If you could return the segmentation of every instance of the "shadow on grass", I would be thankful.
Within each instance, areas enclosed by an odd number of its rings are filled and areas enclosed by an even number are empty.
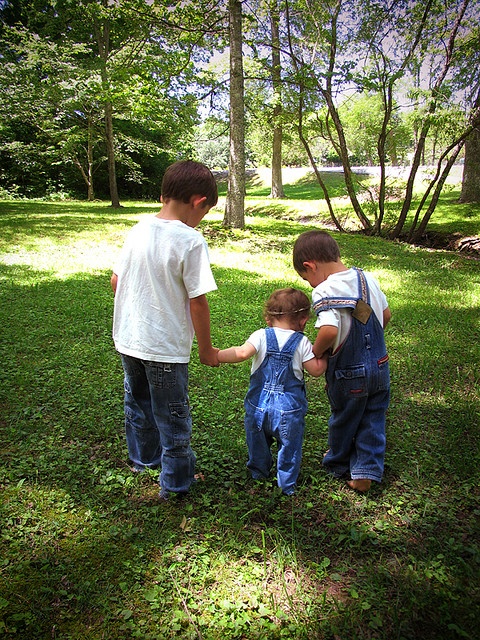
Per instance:
[[[287,627],[292,638],[366,637],[447,638],[475,634],[478,622],[478,483],[474,471],[478,466],[478,405],[475,350],[465,351],[466,335],[478,345],[478,325],[472,308],[464,317],[456,307],[431,309],[420,294],[432,278],[446,299],[462,284],[462,268],[447,271],[439,283],[439,261],[410,253],[410,271],[404,271],[405,248],[395,245],[384,262],[402,280],[395,299],[394,330],[388,334],[392,364],[392,397],[385,483],[366,496],[358,496],[322,473],[321,459],[326,443],[328,409],[322,380],[307,380],[310,403],[299,493],[292,500],[279,497],[273,482],[254,483],[246,477],[243,429],[243,397],[248,384],[249,363],[210,369],[199,364],[195,350],[190,368],[194,428],[193,443],[204,478],[184,500],[159,505],[155,473],[135,475],[129,471],[123,435],[122,372],[110,337],[112,304],[108,272],[101,277],[79,276],[36,284],[41,278],[26,266],[1,266],[0,320],[2,327],[0,394],[2,442],[0,481],[2,489],[3,553],[0,603],[6,635],[34,638],[160,637],[195,637],[195,629],[206,638],[285,637]],[[262,324],[262,305],[272,289],[296,282],[294,273],[284,281],[267,281],[248,271],[214,268],[219,290],[210,295],[214,344],[223,347],[241,343]],[[354,237],[344,250],[348,257],[362,256],[362,266],[378,265],[383,243]],[[452,327],[449,353],[435,351],[435,331]]]

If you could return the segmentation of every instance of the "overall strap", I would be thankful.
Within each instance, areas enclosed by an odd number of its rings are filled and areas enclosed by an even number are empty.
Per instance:
[[[270,327],[265,328],[266,340],[267,345],[266,346],[266,353],[279,353],[279,347],[277,339],[275,333],[274,328]]]
[[[361,269],[355,268],[358,278],[359,298],[351,317],[355,318],[363,324],[366,325],[372,314],[373,310],[370,304],[370,293],[367,281],[364,273]]]
[[[362,269],[355,267],[353,267],[357,273],[359,293],[358,299],[360,299],[367,304],[370,304],[370,293],[367,281],[364,273]]]
[[[276,353],[281,353],[282,355],[293,356],[304,334],[301,332],[295,332],[290,336],[281,350],[280,350],[274,329],[268,326],[265,330],[266,334],[267,348],[267,354]]]
[[[326,310],[342,308],[349,308],[353,310],[356,308],[358,300],[362,300],[369,305],[369,288],[363,271],[359,268],[353,267],[357,274],[358,290],[358,295],[355,297],[326,297],[322,298],[313,304],[313,309],[316,315]]]
[[[289,355],[293,356],[304,335],[301,331],[295,331],[289,338],[283,347],[281,351],[282,355]]]

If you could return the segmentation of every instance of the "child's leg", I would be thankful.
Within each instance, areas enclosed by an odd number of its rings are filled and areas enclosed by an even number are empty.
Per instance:
[[[337,478],[350,477],[350,460],[357,431],[367,400],[367,396],[347,396],[335,393],[329,388],[329,396],[332,412],[328,422],[329,426],[328,437],[328,449],[323,458],[322,463],[326,470]]]
[[[184,493],[188,491],[194,480],[195,464],[196,458],[190,444],[191,440],[192,424],[188,394],[188,365],[183,363],[162,363],[148,362],[147,371],[152,399],[152,407],[155,421],[160,437],[161,451],[161,465],[160,484],[163,496],[169,493]]]
[[[386,442],[385,427],[386,410],[389,404],[389,389],[379,391],[369,396],[358,429],[355,440],[355,445],[351,455],[350,470],[352,480],[366,479],[381,482],[384,468],[384,459]]]
[[[245,420],[244,424],[249,457],[248,458],[247,466],[253,479],[269,478],[273,461],[271,453],[271,446],[273,442],[273,438],[266,426],[267,418],[265,418],[263,425],[259,428],[257,419],[256,421],[248,412],[245,416]]]
[[[140,360],[122,354],[122,363],[124,370],[124,382],[125,394],[124,401],[126,438],[129,457],[138,471],[148,467],[159,467],[161,460],[161,448],[159,434],[152,411],[149,385],[144,365]]]
[[[277,470],[277,482],[283,493],[290,495],[294,493],[300,470],[304,429],[304,410],[299,411],[278,412],[274,434],[278,443]]]

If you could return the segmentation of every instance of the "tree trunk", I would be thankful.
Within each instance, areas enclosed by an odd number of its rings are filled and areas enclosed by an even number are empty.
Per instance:
[[[88,173],[87,189],[87,193],[88,201],[93,201],[95,198],[94,186],[93,181],[93,164],[94,160],[93,151],[94,146],[93,142],[92,127],[91,122],[89,117],[88,122],[88,132],[87,155],[87,161],[88,165],[87,169]]]
[[[475,203],[480,203],[480,125],[477,125],[465,142],[465,157],[462,182],[462,188],[459,200],[460,203],[470,202]],[[480,107],[480,93],[477,101]]]
[[[418,221],[422,210],[432,190],[435,189],[434,194],[432,198],[432,202],[438,202],[438,197],[434,197],[436,192],[440,193],[450,170],[464,145],[466,140],[474,127],[470,127],[447,148],[440,157],[437,165],[437,169],[435,174],[424,193],[418,206],[407,238],[407,242],[411,242],[414,238],[416,242],[420,237],[417,228]],[[426,223],[430,218],[433,212],[433,208],[429,214],[428,210],[422,221],[425,231]],[[443,161],[447,159],[446,167],[442,169]],[[439,184],[442,183],[438,192]],[[427,208],[430,210],[432,205]]]
[[[73,162],[80,172],[87,188],[87,197],[88,201],[94,201],[94,194],[93,185],[89,177],[89,173],[87,173],[76,155],[73,158]]]
[[[299,137],[305,149],[318,182],[323,192],[325,200],[327,204],[330,216],[336,227],[340,231],[345,231],[335,214],[330,196],[326,185],[322,178],[309,144],[303,133],[303,112],[304,108],[303,89],[300,88],[299,100],[298,123],[298,129]]]
[[[113,106],[110,99],[106,97],[104,108],[105,138],[111,202],[111,206],[115,208],[120,208],[116,175],[115,150],[113,127]],[[107,69],[107,62],[109,53],[110,41],[110,33],[108,21],[106,19],[101,25],[95,20],[94,27],[99,52],[100,64],[100,70],[103,90],[107,96],[109,89],[109,85]],[[107,0],[102,0],[104,5],[107,6]]]
[[[73,161],[79,170],[87,188],[87,198],[89,202],[94,201],[95,197],[93,178],[93,150],[94,146],[92,133],[93,129],[90,115],[87,118],[87,165],[85,169],[76,155],[73,157]]]
[[[242,3],[238,0],[229,0],[230,61],[230,146],[229,169],[228,190],[223,224],[227,227],[238,228],[244,228],[245,223],[244,210],[245,186],[245,128],[244,105],[244,84],[242,50]]]
[[[456,149],[449,159],[436,186],[429,206],[417,230],[413,236],[413,242],[418,242],[422,237],[426,230],[427,225],[436,207],[443,187],[450,171],[463,145],[463,142],[458,145]]]
[[[329,47],[329,64],[325,87],[319,86],[320,91],[325,99],[327,106],[329,115],[333,122],[336,132],[337,140],[334,141],[331,130],[329,136],[336,151],[341,159],[344,170],[344,177],[347,190],[352,206],[364,230],[371,231],[371,224],[364,212],[356,194],[354,182],[344,130],[335,102],[332,78],[337,60],[337,24],[340,11],[342,6],[342,2],[337,2],[333,13],[331,17],[331,41]]]
[[[272,0],[270,12],[272,47],[272,81],[274,96],[273,123],[273,136],[272,159],[271,198],[285,198],[285,194],[283,189],[282,172],[282,140],[283,136],[282,121],[282,85],[281,72],[280,49],[279,24],[280,19],[277,0]]]
[[[106,142],[107,160],[109,183],[111,202],[111,206],[118,209],[120,206],[117,183],[116,176],[115,149],[113,129],[113,108],[111,102],[107,101],[105,105],[105,128]]]

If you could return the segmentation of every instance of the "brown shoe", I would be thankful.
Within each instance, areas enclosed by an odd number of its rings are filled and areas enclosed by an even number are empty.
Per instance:
[[[363,493],[368,491],[370,489],[372,480],[368,479],[356,479],[354,480],[349,480],[347,481],[347,485],[351,488],[355,490]]]

